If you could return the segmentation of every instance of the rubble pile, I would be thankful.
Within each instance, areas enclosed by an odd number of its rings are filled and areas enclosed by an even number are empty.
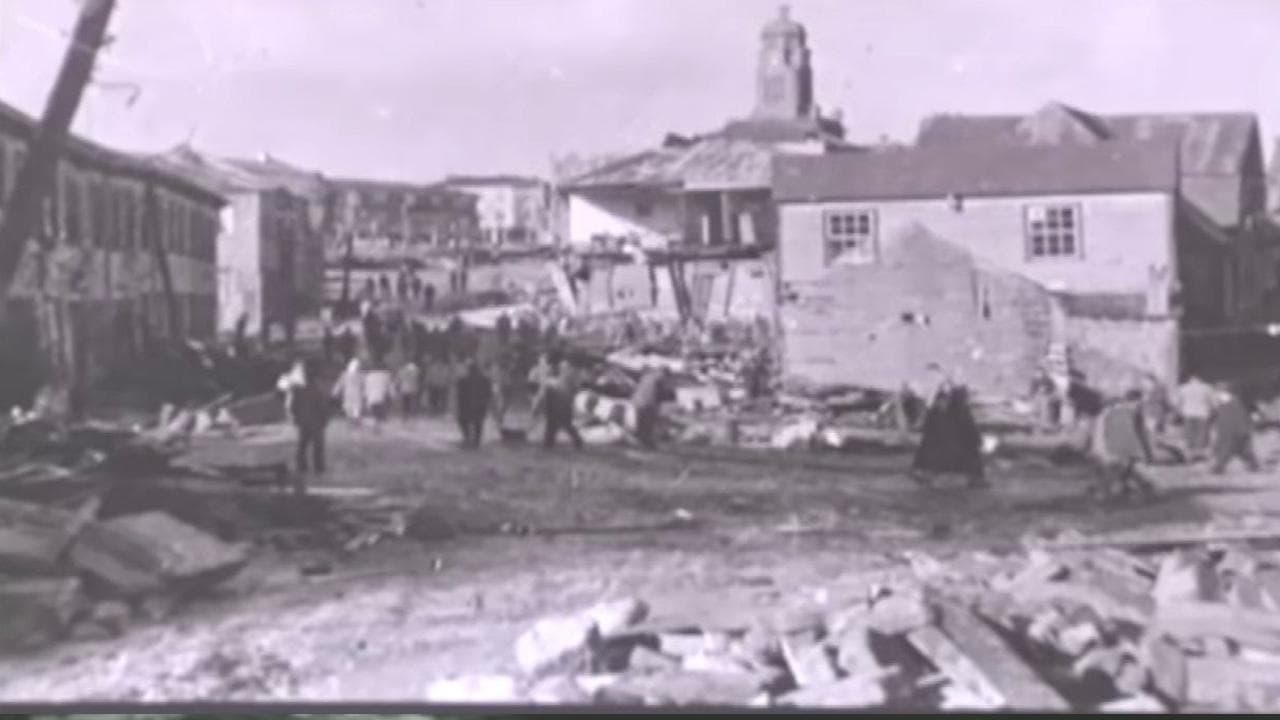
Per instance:
[[[809,594],[766,588],[730,588],[709,597],[695,595],[609,601],[573,615],[538,620],[515,644],[515,659],[522,675],[448,678],[428,687],[429,700],[569,704],[831,708],[921,711],[944,709],[1039,711],[1264,711],[1280,709],[1280,552],[1250,548],[1245,540],[1280,537],[1280,528],[1272,527],[1184,528],[1087,539],[1067,533],[1053,539],[1029,538],[1022,550],[1003,556],[977,551],[943,561],[909,551],[897,570],[839,579]]]
[[[133,621],[160,618],[232,579],[264,550],[291,551],[354,552],[385,537],[404,535],[407,509],[378,498],[333,494],[300,496],[292,493],[280,450],[292,441],[268,427],[213,426],[196,430],[196,412],[167,412],[166,422],[146,430],[97,424],[67,426],[37,418],[9,424],[0,436],[0,638],[0,652],[29,651],[66,639],[96,639],[119,635]],[[271,416],[250,404],[231,408],[229,417]]]

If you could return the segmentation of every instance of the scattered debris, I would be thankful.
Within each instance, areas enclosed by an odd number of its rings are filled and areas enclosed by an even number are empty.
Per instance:
[[[1107,546],[1081,548],[1067,542],[1000,557],[984,552],[911,564],[908,578],[870,586],[864,596],[821,594],[822,605],[772,609],[728,593],[713,599],[682,595],[661,603],[642,621],[616,624],[612,633],[596,627],[592,611],[538,624],[526,637],[557,638],[529,650],[531,640],[522,637],[516,654],[539,660],[522,661],[522,668],[544,688],[562,687],[546,678],[560,676],[583,689],[583,679],[603,671],[611,680],[584,689],[594,702],[612,705],[830,708],[899,710],[954,709],[1024,711],[1157,712],[1187,710],[1251,712],[1280,710],[1280,611],[1273,607],[1242,605],[1228,589],[1280,570],[1280,555],[1184,549],[1157,555],[1124,552]],[[568,702],[584,701],[574,692],[557,694]]]

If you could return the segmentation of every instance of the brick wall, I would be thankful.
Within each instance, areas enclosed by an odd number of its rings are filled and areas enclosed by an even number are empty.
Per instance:
[[[979,263],[964,249],[917,228],[894,236],[883,244],[879,263],[867,265],[836,265],[814,280],[791,282],[780,309],[784,338],[783,377],[819,384],[849,384],[894,390],[906,382],[927,391],[929,363],[939,363],[978,391],[1012,396],[1025,393],[1033,374],[1047,354],[1051,335],[1051,295],[1035,282]]]

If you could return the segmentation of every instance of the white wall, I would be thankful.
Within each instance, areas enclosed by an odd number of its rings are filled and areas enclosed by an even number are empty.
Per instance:
[[[575,244],[589,244],[593,235],[602,234],[615,236],[638,235],[642,238],[656,239],[682,234],[682,216],[678,198],[672,195],[656,195],[650,199],[651,213],[646,217],[640,217],[637,196],[619,197],[609,197],[575,192],[569,195],[569,225],[570,241]]]
[[[780,254],[782,282],[819,280],[826,272],[823,219],[825,210],[875,209],[881,243],[917,222],[941,238],[961,246],[998,267],[1020,273],[1052,289],[1082,292],[1147,292],[1150,268],[1167,267],[1169,278],[1177,278],[1173,195],[1160,193],[1020,197],[965,198],[958,213],[946,199],[845,203],[784,204],[780,209]],[[1058,259],[1027,259],[1023,208],[1029,204],[1058,204],[1080,205],[1082,257]]]

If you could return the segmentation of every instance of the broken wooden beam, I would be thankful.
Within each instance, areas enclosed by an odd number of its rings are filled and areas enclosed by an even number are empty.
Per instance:
[[[1015,710],[1066,711],[1071,708],[1058,692],[1051,687],[1024,661],[1015,652],[996,631],[968,608],[950,601],[942,601],[936,605],[939,626],[963,655],[968,657],[981,669],[1003,696],[1009,708]]]
[[[1007,700],[986,673],[971,660],[936,626],[925,626],[909,632],[906,636],[911,645],[954,684],[962,689],[966,697],[971,699],[975,706],[973,709],[998,710],[1008,708]]]

